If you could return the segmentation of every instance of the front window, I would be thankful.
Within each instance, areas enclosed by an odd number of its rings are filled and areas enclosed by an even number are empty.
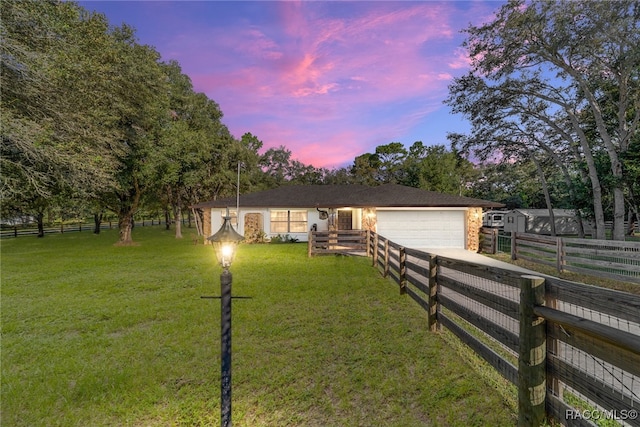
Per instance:
[[[307,232],[307,210],[271,210],[271,233],[303,233]]]

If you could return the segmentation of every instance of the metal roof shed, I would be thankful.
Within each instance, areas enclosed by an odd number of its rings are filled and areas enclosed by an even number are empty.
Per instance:
[[[504,232],[511,232],[513,231],[523,233],[544,234],[551,235],[551,221],[550,214],[548,209],[515,209],[505,214],[504,227]],[[579,233],[578,220],[573,209],[553,209],[555,221],[556,234],[560,235],[565,234],[571,235]]]

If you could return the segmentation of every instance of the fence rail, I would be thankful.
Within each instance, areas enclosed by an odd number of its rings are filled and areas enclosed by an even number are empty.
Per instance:
[[[49,226],[44,228],[44,234],[56,234],[72,232],[91,232],[94,230],[95,226],[94,222],[77,222],[79,223],[62,224],[54,226]],[[15,238],[23,236],[37,236],[39,232],[37,228],[31,227],[19,227],[15,226],[10,228],[5,228],[0,231],[0,238]],[[135,226],[158,225],[162,222],[158,219],[152,219],[148,220],[135,220]],[[102,230],[116,228],[117,226],[117,221],[102,221],[100,228]]]
[[[640,426],[640,295],[585,285],[551,277],[524,276],[513,270],[449,258],[402,247],[372,232],[367,246],[374,265],[384,276],[392,278],[399,286],[400,293],[408,295],[427,311],[427,323],[430,330],[446,327],[518,388],[519,412],[519,425],[541,425],[545,418],[551,418],[563,425],[593,425],[584,418],[584,406],[576,407],[576,400],[595,410],[586,413],[593,416],[608,417],[625,425]]]
[[[617,241],[546,236],[535,234],[513,232],[510,237],[499,234],[497,230],[482,228],[482,249],[484,253],[510,252],[512,259],[522,259],[556,268],[558,272],[568,271],[617,280],[640,283],[640,242],[625,242]],[[509,250],[507,250],[504,240],[510,240]]]
[[[368,231],[360,230],[338,230],[336,231],[310,231],[308,238],[308,255],[311,256],[319,254],[340,254],[365,253],[367,249]]]

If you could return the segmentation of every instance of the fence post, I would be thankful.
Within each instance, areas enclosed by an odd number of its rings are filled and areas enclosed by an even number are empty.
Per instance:
[[[400,294],[402,295],[406,294],[406,249],[403,247],[399,247],[399,278]]]
[[[328,242],[328,249],[330,250],[335,249],[338,243],[338,234],[337,230],[331,230],[329,231]]]
[[[556,396],[558,399],[563,400],[564,386],[557,376],[548,371],[546,380],[547,382],[548,388],[552,394]],[[559,358],[563,357],[563,349],[559,344],[559,340],[556,338],[547,338],[547,352]],[[545,292],[545,304],[547,308],[558,309],[558,299],[551,294]]]
[[[557,265],[557,269],[560,273],[564,271],[565,258],[564,245],[563,238],[561,237],[557,237],[556,240],[556,251]]]
[[[389,240],[385,239],[384,259],[383,276],[385,279],[388,275],[389,269]]]
[[[437,321],[437,256],[429,254],[429,278],[428,285],[429,289],[428,302],[428,327],[431,332],[436,332],[439,328],[439,324]]]
[[[311,257],[312,255],[312,249],[313,241],[312,243],[313,236],[313,232],[310,230],[308,234],[308,257]]]
[[[366,256],[369,257],[371,248],[370,242],[371,236],[370,230],[367,229],[366,231],[365,240],[365,246]]]
[[[512,231],[511,234],[511,260],[516,260],[517,258],[517,246],[516,241],[517,233],[514,231]]]
[[[373,248],[373,261],[372,266],[375,267],[377,266],[378,256],[378,250],[379,238],[377,232],[374,237]]]
[[[534,314],[534,307],[544,305],[545,299],[544,278],[526,275],[521,277],[520,286],[520,320],[518,375],[518,426],[541,426],[545,420],[546,388],[546,323],[544,319]]]
[[[492,254],[496,254],[498,253],[499,239],[498,229],[493,229],[491,230],[492,238],[492,245],[491,252]]]

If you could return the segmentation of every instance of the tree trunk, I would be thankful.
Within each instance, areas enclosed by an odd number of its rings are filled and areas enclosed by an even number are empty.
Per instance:
[[[44,217],[44,213],[39,211],[36,215],[38,231],[37,237],[42,239],[45,235],[44,230],[44,221],[43,223]]]
[[[544,173],[540,164],[536,157],[532,156],[533,161],[539,174],[545,199],[545,202],[549,213],[550,223],[550,228],[551,236],[557,236],[555,217],[552,205],[547,182]]]
[[[539,142],[539,144],[546,152],[556,165],[561,169],[564,182],[567,187],[570,196],[570,200],[573,202],[574,206],[578,206],[576,193],[576,189],[574,187],[569,173],[566,166],[554,150],[553,150],[546,144]],[[576,217],[576,221],[578,229],[578,237],[583,238],[585,237],[584,226],[584,221],[579,208],[574,209]]]
[[[613,191],[614,197],[614,214],[613,221],[612,240],[625,241],[624,216],[625,218],[625,204],[623,190],[621,186],[616,186]]]
[[[119,244],[127,245],[133,243],[132,236],[132,215],[129,213],[122,213],[119,217],[118,223],[119,231]]]
[[[170,214],[169,209],[165,208],[164,212],[165,214],[165,228],[167,231],[170,230],[171,219],[171,215]]]
[[[138,208],[140,197],[140,192],[137,183],[130,194],[125,196],[120,199],[120,204],[118,208],[119,244],[122,245],[131,245],[133,242],[132,237],[133,221],[133,217]]]
[[[177,202],[177,204],[173,206],[174,217],[175,221],[175,238],[179,239],[183,238],[181,229],[182,227],[182,212],[180,204],[180,202]]]
[[[100,234],[101,230],[101,224],[103,217],[103,213],[94,213],[94,229],[93,233],[96,234]]]
[[[627,235],[631,236],[634,234],[635,228],[635,221],[636,215],[633,210],[633,208],[630,204],[629,208],[628,213],[627,219],[628,217],[628,221],[626,233]]]

